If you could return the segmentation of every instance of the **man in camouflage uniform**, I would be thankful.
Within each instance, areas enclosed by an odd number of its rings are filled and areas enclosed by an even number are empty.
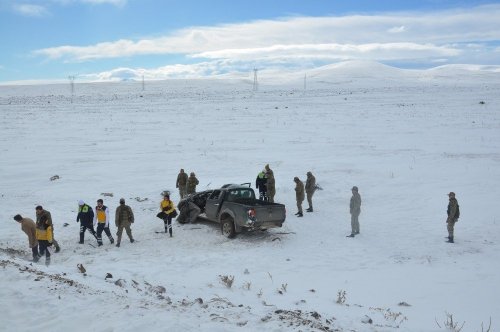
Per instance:
[[[117,242],[116,247],[120,247],[121,240],[123,229],[125,229],[131,243],[135,241],[133,238],[131,228],[131,224],[134,223],[134,215],[131,208],[127,205],[125,205],[125,199],[121,197],[120,201],[120,205],[117,207],[115,215],[115,222],[117,229]]]
[[[297,177],[294,177],[294,181],[296,184],[295,190],[296,192],[296,199],[298,211],[295,215],[299,217],[303,217],[302,203],[304,200],[304,185],[302,181]]]
[[[194,172],[191,172],[189,177],[187,181],[187,194],[191,194],[196,193],[196,187],[199,183],[198,179],[196,177]]]
[[[357,186],[353,186],[351,190],[352,190],[352,196],[350,202],[351,225],[351,230],[352,228],[351,234],[346,237],[353,237],[358,234],[360,233],[359,219],[361,202],[361,198],[358,192],[358,188]]]
[[[311,171],[307,172],[307,178],[306,182],[305,189],[307,196],[308,205],[309,205],[308,209],[305,210],[308,212],[313,212],[313,208],[312,199],[313,195],[316,190],[316,180]]]
[[[458,221],[459,215],[459,207],[458,202],[455,197],[455,193],[453,192],[448,193],[449,198],[449,202],[447,210],[447,214],[448,216],[446,221],[447,225],[448,234],[448,241],[446,242],[453,243],[454,243],[454,226],[457,221]]]
[[[180,173],[178,175],[176,183],[176,188],[180,189],[179,190],[179,194],[181,199],[185,196],[186,196],[187,188],[186,189],[188,178],[187,172],[186,174],[184,171],[184,169],[180,169]]]
[[[267,198],[269,202],[274,203],[275,189],[275,181],[274,174],[272,168],[271,170],[268,163],[265,167],[266,174],[265,175],[266,179],[267,179],[266,183],[267,191]]]

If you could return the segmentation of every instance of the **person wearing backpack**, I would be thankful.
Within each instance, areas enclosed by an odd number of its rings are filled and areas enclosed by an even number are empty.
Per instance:
[[[453,192],[448,193],[449,198],[449,202],[447,210],[447,214],[448,216],[446,221],[447,225],[448,235],[448,243],[454,243],[454,226],[457,221],[458,221],[460,214],[459,206],[458,202],[455,197],[455,193]]]

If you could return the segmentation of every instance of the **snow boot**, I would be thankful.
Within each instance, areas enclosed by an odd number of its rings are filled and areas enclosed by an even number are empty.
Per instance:
[[[349,235],[345,237],[355,238],[354,237],[356,236],[354,235],[356,234],[352,233]]]
[[[449,237],[447,242],[450,243],[454,243],[454,238],[453,237]]]
[[[120,244],[119,241],[116,245],[116,247],[120,247]]]
[[[303,213],[299,212],[297,215],[297,217],[303,217]]]
[[[51,260],[50,256],[48,257],[46,257],[45,264],[47,267],[50,265]]]
[[[312,207],[305,210],[308,212],[313,212],[313,208]]]

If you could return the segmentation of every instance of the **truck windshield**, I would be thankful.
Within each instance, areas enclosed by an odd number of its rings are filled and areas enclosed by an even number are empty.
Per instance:
[[[255,195],[252,189],[246,188],[242,188],[240,189],[233,189],[229,190],[227,200],[230,201],[234,201],[242,199],[255,199]]]

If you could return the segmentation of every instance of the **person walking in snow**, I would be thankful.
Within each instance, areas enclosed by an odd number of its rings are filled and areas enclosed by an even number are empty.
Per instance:
[[[191,194],[196,193],[196,187],[199,183],[198,179],[196,177],[194,172],[191,172],[189,177],[187,181],[187,194]]]
[[[185,197],[183,196],[186,196],[187,190],[186,185],[187,187],[188,177],[187,173],[184,172],[184,169],[180,169],[180,173],[178,175],[176,183],[176,188],[180,189],[179,190],[179,194],[181,199]]]
[[[165,229],[165,233],[169,233],[171,238],[172,236],[172,222],[173,214],[176,212],[174,203],[170,200],[169,194],[165,194],[163,199],[160,204],[161,213],[158,215],[160,215],[164,222]]]
[[[267,198],[269,202],[274,203],[275,189],[275,180],[274,173],[272,169],[270,169],[269,164],[266,164],[265,169],[267,182],[266,180],[267,194]]]
[[[78,204],[79,206],[76,222],[80,222],[80,238],[79,243],[83,245],[84,241],[85,231],[88,229],[91,234],[97,239],[97,235],[94,229],[93,223],[94,217],[94,213],[91,207],[84,202],[83,200],[79,200]]]
[[[360,233],[359,217],[361,210],[360,211],[361,203],[361,198],[357,186],[353,186],[351,190],[352,192],[352,196],[350,202],[351,225],[351,234],[346,237],[353,237],[358,234]]]
[[[307,172],[307,178],[305,188],[308,204],[309,205],[308,209],[305,210],[308,212],[313,212],[313,208],[312,199],[313,195],[316,190],[316,180],[311,171]]]
[[[267,185],[266,187],[267,180],[265,174],[265,170],[263,170],[257,175],[256,182],[256,187],[259,191],[259,199],[263,201],[267,201]]]
[[[41,205],[37,205],[35,209],[36,215],[36,223],[39,223],[41,218],[42,218],[46,219],[48,224],[52,227],[52,242],[55,248],[55,253],[57,253],[61,250],[60,246],[54,237],[54,228],[53,221],[51,217],[51,213],[43,208]]]
[[[302,181],[297,177],[294,177],[294,181],[296,184],[295,190],[296,192],[296,199],[298,211],[295,215],[298,217],[303,217],[302,203],[304,200],[304,185]]]
[[[117,242],[116,247],[120,247],[121,239],[124,228],[132,244],[135,241],[132,235],[131,224],[134,223],[134,215],[132,210],[129,206],[125,204],[125,199],[120,197],[120,204],[117,208],[115,214],[115,222],[117,229],[118,227],[117,234]]]
[[[45,254],[46,258],[45,262],[46,266],[50,265],[51,255],[49,249],[53,242],[53,236],[52,225],[50,221],[48,220],[47,215],[43,215],[37,220],[36,225],[36,238],[38,242],[39,246],[39,256],[41,257]]]
[[[38,241],[36,237],[36,224],[32,219],[28,218],[23,218],[20,214],[14,215],[14,220],[21,224],[21,228],[23,232],[25,232],[28,237],[29,246],[32,251],[33,261],[36,262],[38,261],[40,257],[38,251]]]
[[[457,199],[455,197],[455,193],[453,192],[448,193],[449,199],[449,203],[447,209],[447,214],[448,216],[446,221],[447,225],[448,235],[448,241],[446,242],[453,243],[454,243],[454,227],[456,222],[457,222],[460,215],[459,206]]]
[[[96,212],[94,216],[94,222],[93,220],[94,227],[97,226],[97,238],[98,246],[103,246],[102,235],[103,231],[104,231],[112,245],[114,243],[114,239],[111,233],[109,226],[109,210],[107,206],[103,205],[103,200],[98,198],[97,202],[97,206],[95,208]]]

